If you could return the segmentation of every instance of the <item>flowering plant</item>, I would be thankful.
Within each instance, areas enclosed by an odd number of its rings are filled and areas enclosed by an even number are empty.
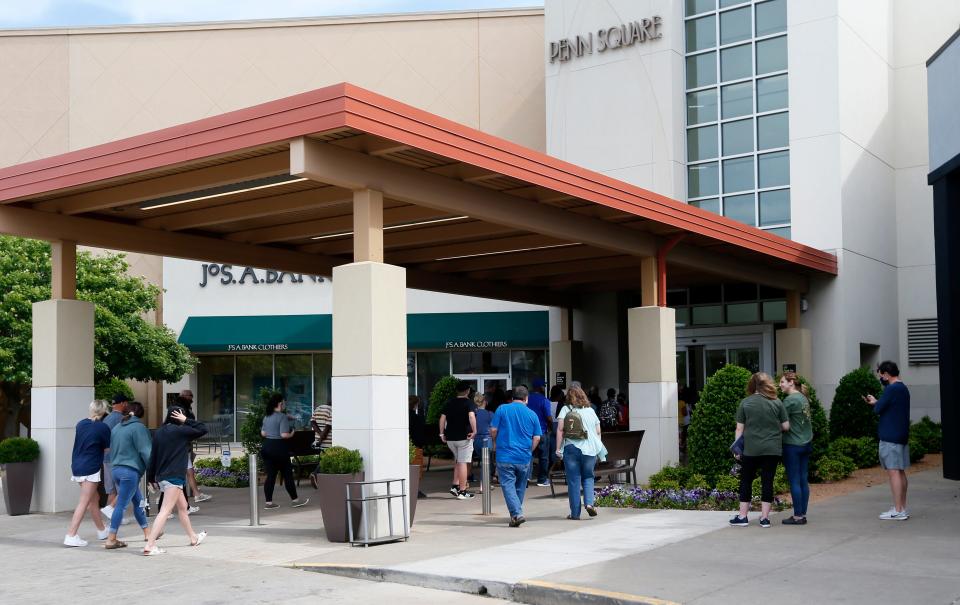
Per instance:
[[[610,485],[596,490],[596,506],[622,508],[701,510],[736,510],[739,505],[739,497],[736,492],[698,487],[691,489],[655,489],[618,485]],[[790,503],[778,497],[774,499],[773,510],[781,511]],[[759,507],[759,499],[754,498],[753,505]]]

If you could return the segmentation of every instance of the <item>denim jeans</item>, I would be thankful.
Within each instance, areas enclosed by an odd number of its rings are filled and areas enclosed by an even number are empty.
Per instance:
[[[552,449],[549,435],[549,431],[541,436],[541,440],[531,456],[530,475],[532,479],[533,473],[532,460],[538,460],[537,479],[537,483],[545,483],[549,482],[550,453]]]
[[[795,517],[802,517],[806,515],[809,498],[808,465],[812,449],[811,442],[801,446],[785,444],[783,446],[783,460],[787,477],[790,485]]]
[[[529,473],[529,463],[523,464],[497,462],[497,470],[504,499],[511,518],[522,516],[522,506]]]
[[[140,475],[136,469],[125,466],[114,466],[112,472],[118,495],[110,523],[110,533],[116,534],[119,530],[125,510],[132,500],[133,504],[134,515],[141,528],[148,528],[148,522],[140,504],[143,498],[140,488]]]
[[[581,513],[581,485],[583,492],[583,503],[587,506],[592,506],[594,502],[594,469],[598,457],[584,455],[579,448],[569,443],[563,450],[563,458],[568,489],[568,497],[571,517],[578,519]]]

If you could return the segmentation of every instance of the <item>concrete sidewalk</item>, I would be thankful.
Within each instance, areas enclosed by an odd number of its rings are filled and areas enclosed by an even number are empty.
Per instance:
[[[913,517],[907,522],[880,522],[875,516],[889,507],[889,491],[881,485],[813,507],[806,527],[782,527],[777,516],[772,529],[726,527],[728,512],[601,510],[598,518],[566,521],[566,496],[551,498],[547,488],[530,487],[524,526],[509,529],[500,490],[493,491],[494,517],[480,516],[481,498],[461,502],[444,493],[449,471],[429,472],[425,481],[432,497],[420,501],[410,542],[361,549],[326,542],[315,500],[305,508],[262,512],[263,527],[247,527],[247,490],[208,489],[215,496],[192,518],[196,528],[209,531],[209,538],[200,548],[190,548],[176,520],[168,524],[165,558],[136,557],[141,541],[120,552],[98,548],[68,549],[60,546],[68,515],[0,516],[0,564],[4,568],[3,600],[56,601],[62,588],[68,586],[74,601],[96,600],[101,594],[104,571],[118,562],[130,596],[150,602],[162,596],[153,589],[159,580],[186,597],[212,601],[296,599],[319,593],[332,600],[389,595],[394,605],[405,602],[430,603],[452,598],[429,587],[506,596],[529,603],[570,601],[574,597],[563,586],[572,585],[579,602],[652,602],[653,598],[692,603],[755,602],[772,598],[781,603],[835,602],[864,603],[952,603],[960,600],[960,484],[940,479],[939,470],[911,475],[910,507]],[[403,583],[412,587],[347,579],[329,573]],[[87,520],[80,534],[90,539],[94,529]],[[290,566],[308,567],[326,574],[305,573]],[[123,528],[121,537],[140,533]],[[304,482],[303,496],[314,491]]]

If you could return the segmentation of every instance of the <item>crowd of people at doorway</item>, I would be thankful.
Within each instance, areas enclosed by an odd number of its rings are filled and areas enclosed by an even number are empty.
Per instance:
[[[72,481],[79,484],[81,493],[64,541],[65,546],[80,547],[89,544],[77,534],[83,518],[88,512],[97,528],[97,539],[105,542],[105,548],[111,550],[128,546],[117,537],[126,509],[132,507],[134,516],[142,531],[145,543],[143,554],[152,556],[166,553],[157,544],[166,523],[175,510],[192,546],[198,546],[206,538],[206,532],[195,532],[189,518],[189,513],[199,509],[190,506],[184,492],[190,478],[188,467],[192,470],[192,442],[206,434],[206,427],[191,417],[192,392],[185,391],[178,397],[177,404],[169,407],[163,425],[151,435],[142,422],[144,406],[119,394],[114,398],[113,405],[103,400],[95,400],[90,404],[88,417],[77,423],[71,463]],[[152,526],[148,524],[144,511],[146,500],[140,489],[140,483],[145,474],[148,482],[161,492],[159,511]],[[101,480],[108,495],[109,506],[99,509],[99,487]],[[195,489],[196,500],[201,501],[211,498]],[[104,525],[101,514],[110,520],[109,528]]]
[[[456,396],[445,404],[439,423],[440,439],[449,447],[455,458],[453,481],[449,491],[455,497],[462,500],[475,497],[468,489],[469,471],[473,458],[485,446],[490,447],[490,463],[495,469],[510,517],[509,526],[518,527],[524,523],[523,502],[528,481],[533,481],[533,462],[537,461],[537,486],[549,486],[549,470],[555,459],[563,459],[567,483],[570,512],[567,519],[578,520],[584,508],[590,516],[598,515],[594,503],[594,469],[597,461],[604,461],[607,453],[601,439],[603,422],[596,409],[601,409],[604,402],[592,403],[589,396],[577,382],[566,391],[555,388],[548,399],[545,394],[545,381],[535,380],[531,389],[522,384],[509,392],[509,400],[498,404],[492,412],[489,395],[478,393],[470,399],[471,384],[462,380],[456,387]],[[617,405],[616,391],[608,392],[608,400]],[[621,407],[617,406],[611,417],[617,419]]]
[[[729,522],[731,526],[744,527],[749,525],[748,514],[752,498],[752,484],[759,471],[761,481],[761,508],[759,522],[761,528],[770,528],[769,514],[772,507],[774,478],[778,462],[783,461],[790,487],[794,514],[781,520],[784,525],[806,525],[809,499],[808,466],[812,449],[813,433],[807,388],[794,372],[787,372],[780,378],[779,387],[786,396],[781,402],[771,377],[764,373],[753,373],[748,383],[748,396],[740,402],[736,415],[735,440],[731,450],[740,461],[739,512]],[[872,406],[878,415],[879,461],[888,474],[894,506],[878,516],[884,520],[905,520],[910,517],[906,507],[907,480],[906,471],[910,464],[908,443],[910,415],[910,390],[900,381],[897,363],[885,361],[878,365],[878,375],[885,388],[879,400],[871,395],[863,395],[864,402]]]

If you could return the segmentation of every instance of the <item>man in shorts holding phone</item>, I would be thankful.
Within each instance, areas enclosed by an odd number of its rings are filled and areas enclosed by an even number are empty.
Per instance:
[[[907,489],[908,485],[906,471],[910,464],[909,448],[908,444],[910,423],[910,392],[900,379],[898,365],[892,361],[885,361],[879,364],[877,372],[884,389],[879,400],[871,395],[863,396],[864,401],[874,407],[874,412],[879,415],[878,431],[879,443],[879,457],[881,465],[888,473],[894,506],[889,510],[879,515],[881,520],[905,520],[910,517],[906,507]]]

